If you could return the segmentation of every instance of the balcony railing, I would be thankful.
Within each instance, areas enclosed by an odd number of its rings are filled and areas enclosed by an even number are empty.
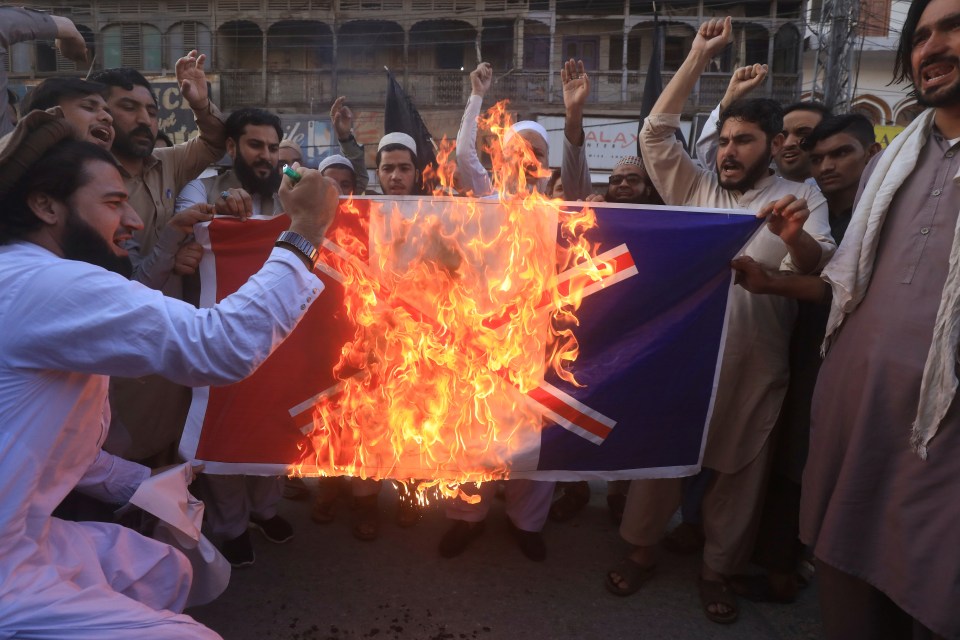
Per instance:
[[[260,71],[228,71],[220,73],[222,109],[228,110],[242,106],[279,107],[313,111],[315,105],[328,105],[338,95],[346,95],[351,105],[383,107],[386,95],[386,76],[382,70],[354,70],[333,72],[329,70],[267,71],[265,87],[264,76]],[[463,106],[470,93],[469,74],[459,71],[396,71],[395,75],[419,109]],[[562,86],[558,75],[554,79],[551,93],[549,71],[514,71],[496,77],[485,101],[487,105],[508,98],[515,107],[527,109],[545,105],[563,109]],[[588,105],[639,110],[647,73],[628,72],[625,92],[622,82],[622,72],[593,73],[593,90]],[[688,115],[710,111],[721,100],[729,81],[729,73],[704,73],[685,105],[684,113]],[[770,93],[761,88],[752,95],[770,97],[784,104],[799,100],[797,74],[773,74]],[[664,85],[672,79],[672,73],[666,72],[661,75]]]

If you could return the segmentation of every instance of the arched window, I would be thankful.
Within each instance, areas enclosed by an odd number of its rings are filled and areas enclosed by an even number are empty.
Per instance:
[[[142,71],[159,71],[162,67],[163,56],[162,45],[162,35],[156,27],[142,23],[123,23],[110,25],[102,30],[103,47],[102,58],[104,68],[129,67]]]
[[[800,51],[800,35],[796,28],[791,24],[787,24],[780,28],[774,38],[773,66],[772,73],[787,73],[792,74],[797,73],[798,61],[797,51]]]
[[[179,58],[194,49],[209,56],[212,52],[212,37],[209,28],[201,22],[188,21],[175,24],[169,30],[167,36],[167,69],[174,69]]]

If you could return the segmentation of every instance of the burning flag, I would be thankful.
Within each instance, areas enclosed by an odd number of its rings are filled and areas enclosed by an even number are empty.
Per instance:
[[[547,479],[646,477],[689,474],[698,468],[719,365],[730,275],[729,262],[757,228],[756,218],[746,213],[602,205],[598,209],[552,201],[524,187],[530,159],[525,152],[501,154],[493,148],[498,201],[457,198],[357,198],[345,200],[323,246],[320,269],[326,288],[294,332],[252,377],[234,385],[196,390],[181,448],[185,456],[206,461],[206,472],[325,475],[434,480],[447,495],[455,494],[457,483],[507,477]],[[197,238],[209,252],[201,263],[205,305],[212,304],[240,286],[263,263],[285,218],[242,223],[220,218],[198,229]],[[487,123],[500,145],[507,130],[495,113]]]

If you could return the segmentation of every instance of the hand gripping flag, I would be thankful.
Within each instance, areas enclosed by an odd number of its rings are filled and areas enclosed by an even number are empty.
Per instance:
[[[683,476],[699,471],[721,361],[731,277],[730,263],[760,224],[749,212],[606,204],[598,204],[596,238],[602,247],[597,258],[612,267],[598,280],[587,281],[575,331],[581,353],[571,367],[579,387],[548,371],[536,384],[522,390],[511,384],[509,372],[498,372],[492,390],[523,401],[508,442],[490,442],[474,431],[456,445],[463,450],[489,452],[490,469],[539,480],[604,479]],[[295,331],[250,378],[229,386],[196,389],[180,450],[186,457],[205,461],[207,473],[283,474],[310,457],[318,403],[337,397],[353,382],[350,371],[335,370],[344,348],[357,333],[344,308],[344,274],[336,269],[336,255],[356,263],[356,255],[328,240],[317,272],[326,286]],[[243,223],[221,218],[198,228],[197,237],[206,250],[201,264],[202,304],[210,306],[238,288],[265,262],[276,237],[290,222],[282,217]],[[445,198],[411,199],[356,198],[353,203],[371,223],[364,239],[370,254],[359,269],[378,271],[378,243],[392,242],[386,207],[397,217],[425,202],[442,213]],[[451,477],[457,471],[452,463],[409,451],[396,460],[364,455],[362,475],[406,479]],[[441,313],[408,296],[398,295],[390,302],[427,324],[442,325]],[[350,438],[338,433],[336,443],[322,442],[336,456],[351,460]],[[486,318],[480,332],[497,332],[513,311],[509,308]],[[586,276],[574,269],[556,274],[555,286],[562,289]],[[470,346],[456,340],[447,346],[469,362],[478,362]],[[496,211],[497,201],[475,200],[472,205]]]

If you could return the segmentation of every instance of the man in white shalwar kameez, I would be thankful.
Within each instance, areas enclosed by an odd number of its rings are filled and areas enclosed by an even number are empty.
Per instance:
[[[128,203],[122,177],[109,153],[89,143],[69,140],[70,130],[62,119],[33,111],[0,146],[0,341],[0,572],[0,638],[103,639],[216,638],[220,637],[181,612],[191,589],[191,564],[178,550],[115,524],[63,521],[51,516],[54,507],[75,487],[112,502],[126,502],[151,470],[101,451],[109,422],[108,377],[159,374],[185,385],[229,384],[248,376],[292,330],[323,286],[311,270],[317,254],[310,251],[321,239],[337,205],[333,189],[317,172],[305,171],[295,188],[287,181],[280,193],[292,222],[263,267],[246,285],[213,308],[200,310],[131,281],[120,274],[130,266],[120,244],[143,225]]]

